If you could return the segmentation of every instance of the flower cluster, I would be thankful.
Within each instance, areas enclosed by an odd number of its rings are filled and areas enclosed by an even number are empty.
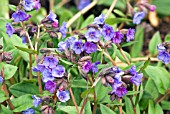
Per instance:
[[[110,98],[112,101],[116,98],[117,99],[121,98],[128,93],[127,86],[129,84],[136,84],[134,85],[139,86],[141,83],[141,79],[143,75],[141,72],[140,74],[136,71],[136,67],[134,66],[133,66],[127,71],[123,71],[119,68],[115,66],[116,67],[107,68],[102,70],[102,72],[98,75],[103,77],[101,81],[103,85],[107,87],[108,85],[112,87],[112,91],[111,91],[107,94],[111,95]]]
[[[159,52],[158,55],[158,59],[162,61],[162,62],[166,64],[170,63],[170,42],[165,42],[163,43],[158,45],[157,48]]]
[[[68,95],[69,97],[69,93],[67,92],[65,92],[66,84],[66,81],[63,79],[65,75],[65,68],[61,65],[58,64],[58,59],[52,56],[47,56],[45,57],[44,58],[43,63],[39,63],[36,67],[33,68],[33,71],[37,72],[41,72],[43,76],[42,79],[45,84],[45,90],[47,90],[52,94],[56,93],[56,88],[59,87],[59,90],[57,92],[57,97],[59,97],[61,98],[59,98],[61,102],[69,100],[69,99],[68,97],[66,98],[65,99],[64,95],[62,100],[61,97],[60,92],[63,93],[64,91],[67,97]],[[63,95],[65,94],[61,94]],[[59,94],[60,96],[58,96]]]
[[[91,70],[93,74],[98,72],[98,68],[97,65],[101,63],[99,62],[91,63],[90,60],[88,60],[84,62],[82,66],[83,71],[86,73],[87,73]]]

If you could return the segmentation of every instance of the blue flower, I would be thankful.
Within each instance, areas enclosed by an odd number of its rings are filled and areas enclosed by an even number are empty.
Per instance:
[[[60,26],[59,30],[62,35],[62,38],[65,38],[66,36],[67,31],[66,22],[63,22],[61,28]]]
[[[125,73],[118,67],[115,66],[111,68],[110,71],[110,72],[115,74],[115,77],[114,78],[119,81],[121,81],[121,76]]]
[[[115,95],[120,98],[121,98],[128,93],[127,89],[124,87],[118,87],[115,92]]]
[[[96,66],[100,64],[100,62],[98,61],[94,63],[92,63],[92,68],[91,69],[93,73],[97,73],[98,71],[98,66]]]
[[[141,80],[143,76],[143,74],[141,73],[139,74],[138,73],[134,74],[131,78],[130,81],[137,86],[139,86],[141,84]]]
[[[22,111],[22,114],[35,114],[35,110],[31,108],[29,108],[24,111]]]
[[[157,47],[158,51],[166,51],[166,49],[163,44],[158,44]]]
[[[4,80],[2,76],[0,74],[0,83],[3,83]]]
[[[88,42],[98,42],[100,39],[100,32],[97,30],[93,28],[89,28],[85,35],[86,38]]]
[[[57,17],[56,14],[54,14],[51,10],[49,14],[47,17],[51,22],[57,22],[59,21],[55,18]]]
[[[34,0],[23,0],[22,5],[23,5],[25,10],[27,11],[31,11],[34,7],[35,5]]]
[[[80,10],[81,10],[90,4],[91,0],[79,0],[79,3],[77,7],[79,11]]]
[[[126,34],[126,41],[128,42],[134,39],[135,31],[135,29],[133,29],[129,28]]]
[[[114,37],[112,39],[113,43],[117,44],[121,43],[122,40],[124,36],[123,37],[123,33],[122,35],[118,30],[116,33],[115,31]]]
[[[137,73],[136,68],[137,67],[133,65],[129,70],[129,71],[131,75],[135,75]]]
[[[34,0],[34,5],[35,3],[34,7],[36,10],[37,12],[39,10],[41,6],[40,1],[41,0]]]
[[[158,54],[158,59],[162,61],[162,62],[166,64],[170,63],[170,53],[169,53],[166,51],[160,51]]]
[[[47,81],[45,84],[45,89],[48,90],[51,94],[55,92],[56,88],[56,83],[52,81]]]
[[[12,14],[12,18],[14,18],[14,21],[17,22],[23,22],[28,20],[31,16],[31,15],[26,14],[24,11],[20,10],[18,11],[17,11]]]
[[[53,77],[51,72],[47,70],[46,69],[43,73],[43,75],[42,79],[44,83],[48,82],[49,81],[53,81],[54,79],[54,77]]]
[[[89,61],[84,62],[82,66],[83,71],[85,71],[87,73],[90,71],[92,67],[90,61],[88,60]]]
[[[85,42],[84,46],[84,50],[87,54],[91,54],[92,52],[96,52],[97,51],[97,47],[96,44],[95,44],[91,42]]]
[[[44,58],[43,65],[45,65],[47,67],[52,68],[56,67],[57,64],[58,66],[58,60],[55,58],[51,56],[47,56]]]
[[[38,106],[42,101],[40,98],[35,95],[33,95],[32,98],[34,99],[33,102],[34,107],[38,107]]]
[[[82,40],[77,40],[79,41],[74,42],[73,48],[72,48],[75,53],[78,54],[79,54],[84,51],[84,46]]]
[[[112,27],[106,24],[103,26],[102,33],[102,34],[105,40],[111,40],[114,36],[114,31]]]
[[[105,16],[106,15],[102,14],[100,16],[95,18],[93,24],[103,25],[105,20]]]
[[[142,18],[143,20],[145,16],[145,12],[143,10],[142,12],[138,12],[134,14],[133,21],[134,24],[140,24],[142,20]]]
[[[11,37],[15,31],[15,30],[10,23],[7,23],[6,26],[6,33],[7,33],[9,37]]]
[[[68,49],[70,47],[70,43],[66,40],[65,42],[62,41],[58,43],[58,49],[60,52],[64,52],[63,51]]]
[[[25,44],[27,43],[27,39],[26,36],[22,36],[21,39],[22,37],[22,43]]]
[[[57,78],[63,77],[65,72],[65,68],[61,65],[56,65],[58,66],[52,69],[52,76],[55,77],[59,77]]]
[[[63,91],[58,90],[56,94],[58,98],[59,101],[64,102],[68,101],[70,98],[69,92],[67,90]]]

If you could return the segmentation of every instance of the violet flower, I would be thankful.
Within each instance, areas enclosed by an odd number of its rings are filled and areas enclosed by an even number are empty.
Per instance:
[[[91,67],[92,73],[97,73],[98,71],[98,66],[96,66],[100,64],[100,62],[98,61],[94,63],[92,63],[92,69]]]
[[[114,31],[112,27],[106,24],[103,26],[102,33],[102,34],[105,40],[111,40],[114,36]]]
[[[69,92],[67,90],[63,91],[58,90],[56,94],[59,101],[64,102],[68,101],[70,98]]]
[[[2,76],[0,74],[0,83],[3,83],[4,80]]]
[[[11,24],[9,23],[7,23],[6,26],[6,35],[7,33],[9,37],[11,37],[15,31],[15,30]]]
[[[89,28],[86,33],[85,36],[88,42],[98,42],[100,39],[100,32],[97,30],[93,28]]]
[[[45,65],[47,67],[52,68],[56,67],[58,64],[58,60],[55,58],[51,56],[47,56],[44,58],[43,65]]]
[[[45,83],[49,81],[53,81],[54,79],[54,77],[53,77],[51,72],[50,71],[46,69],[46,71],[45,69],[42,73],[43,77],[42,76],[42,81]]]
[[[72,48],[75,53],[78,54],[82,53],[84,50],[84,46],[82,40],[77,40],[79,41],[74,42],[73,48]]]
[[[169,53],[166,51],[160,51],[158,54],[158,59],[162,61],[162,62],[166,64],[170,63],[170,53]]]
[[[14,21],[17,22],[23,22],[28,20],[31,16],[31,15],[26,14],[24,11],[20,10],[18,11],[17,11],[12,14],[12,18],[14,18]]]
[[[34,99],[33,102],[34,107],[38,107],[38,106],[42,101],[40,98],[35,95],[33,95],[32,98]]]
[[[51,11],[50,11],[49,15],[46,17],[52,22],[57,22],[59,21],[55,18],[57,17],[56,14]]]
[[[80,10],[81,10],[90,4],[91,0],[79,0],[79,3],[77,7],[79,11]]]
[[[117,44],[121,43],[122,40],[124,36],[123,37],[123,33],[122,35],[118,30],[117,33],[116,31],[112,39],[113,44],[114,43]]]
[[[48,90],[51,94],[55,92],[56,88],[56,83],[52,81],[47,81],[45,84],[45,90]]]
[[[22,111],[22,114],[35,114],[35,110],[31,108],[29,108],[24,111]]]
[[[59,30],[62,35],[62,38],[65,38],[66,36],[67,31],[66,22],[63,22],[61,28],[60,26]]]
[[[87,74],[91,69],[92,67],[90,61],[89,60],[85,62],[84,63],[82,66],[83,72],[84,70]]]
[[[124,87],[118,87],[115,92],[115,95],[120,98],[121,98],[128,93],[127,89]]]
[[[143,11],[141,12],[137,12],[134,14],[133,21],[134,24],[140,24],[142,20],[142,18],[143,20],[145,16],[145,12]]]
[[[134,39],[135,33],[135,29],[133,29],[129,28],[126,34],[126,41],[129,42]]]
[[[85,42],[84,47],[84,49],[87,54],[91,54],[92,52],[96,52],[97,50],[97,48],[96,44],[95,44],[91,42]]]
[[[130,81],[137,86],[139,86],[141,84],[141,80],[143,76],[143,74],[141,73],[139,74],[137,73],[131,77]]]
[[[65,68],[61,65],[57,65],[57,67],[53,68],[52,71],[52,76],[55,77],[59,78],[63,77],[65,72]]]
[[[106,15],[102,14],[101,15],[95,18],[93,24],[103,25],[105,20],[105,16]]]
[[[34,0],[23,0],[22,5],[23,5],[25,10],[27,11],[31,11],[34,7],[35,5]]]

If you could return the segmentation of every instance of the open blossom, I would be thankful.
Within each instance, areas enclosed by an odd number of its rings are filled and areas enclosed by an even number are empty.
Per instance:
[[[22,5],[23,5],[25,10],[27,11],[31,11],[34,7],[35,5],[34,0],[23,0]]]
[[[98,71],[98,65],[101,63],[99,61],[92,63],[92,64],[91,68],[92,67],[91,69],[93,73],[97,73]]]
[[[45,89],[49,91],[50,93],[54,93],[56,89],[56,83],[52,81],[47,81],[45,84]]]
[[[142,20],[142,18],[143,20],[145,16],[145,12],[143,11],[141,12],[137,12],[134,14],[133,21],[134,24],[140,24]]]
[[[34,99],[33,102],[34,107],[38,107],[38,106],[42,101],[40,98],[35,95],[33,95],[32,98]]]
[[[41,6],[40,1],[41,0],[34,0],[34,5],[35,3],[34,7],[36,10],[37,12],[39,10]]]
[[[79,11],[80,10],[81,10],[90,4],[91,0],[79,0],[79,3],[77,7]]]
[[[95,18],[93,24],[103,25],[105,20],[105,16],[106,15],[102,14],[101,15]]]
[[[22,114],[35,114],[35,110],[31,108],[29,108],[24,111],[22,111]]]
[[[66,22],[63,22],[61,28],[60,26],[59,30],[62,35],[62,38],[65,38],[66,36],[67,31]]]
[[[13,17],[15,22],[21,22],[26,21],[32,16],[27,14],[23,11],[21,10],[20,10],[18,11],[17,11],[12,14],[12,19]]]
[[[49,15],[46,17],[52,22],[56,22],[57,20],[57,22],[59,21],[55,18],[57,17],[56,14],[51,11],[50,11]]]
[[[100,39],[100,34],[99,30],[97,30],[93,28],[89,28],[85,35],[86,38],[88,42],[98,42]]]
[[[83,40],[79,40],[75,42],[74,43],[73,48],[72,48],[76,54],[79,54],[84,51],[84,45],[82,41]]]
[[[111,40],[114,36],[114,31],[112,27],[106,24],[103,26],[102,33],[102,34],[105,40]]]
[[[135,31],[135,29],[133,29],[129,28],[126,34],[126,41],[128,42],[134,39]]]
[[[53,81],[54,79],[54,77],[52,75],[51,71],[50,71],[47,69],[42,72],[43,76],[42,79],[44,83],[45,83],[49,81]]]
[[[121,98],[128,93],[127,89],[124,87],[118,87],[115,92],[115,95],[120,98]]]
[[[6,33],[7,33],[9,37],[11,37],[15,31],[15,30],[10,23],[7,23],[6,26]]]
[[[123,37],[123,33],[122,35],[118,30],[116,33],[115,31],[114,37],[112,39],[113,43],[117,44],[121,43],[122,40],[124,36]]]
[[[56,67],[57,64],[58,66],[58,60],[55,58],[51,56],[46,56],[44,59],[43,64],[47,67],[52,68]]]
[[[66,40],[65,42],[62,41],[58,43],[58,49],[60,52],[64,52],[63,51],[68,49],[70,47],[70,43]]]
[[[91,67],[91,63],[89,60],[85,62],[84,63],[82,66],[82,69],[87,73],[91,70],[92,66]]]
[[[65,72],[65,68],[61,65],[56,65],[58,66],[52,69],[52,76],[55,77],[59,77],[57,78],[63,77]]]
[[[56,94],[59,101],[64,102],[68,101],[70,98],[69,92],[66,90],[64,91],[58,90]]]
[[[84,47],[84,49],[87,54],[91,54],[92,52],[96,52],[97,50],[97,48],[96,44],[95,44],[91,42],[85,42]]]

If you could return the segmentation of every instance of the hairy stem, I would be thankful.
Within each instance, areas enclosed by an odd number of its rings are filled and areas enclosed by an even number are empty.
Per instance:
[[[41,72],[37,72],[38,80],[38,85],[40,94],[42,94],[42,86],[40,73]]]
[[[33,75],[32,77],[32,54],[29,54],[29,58],[30,62],[29,61],[30,66],[29,79],[32,79]]]

